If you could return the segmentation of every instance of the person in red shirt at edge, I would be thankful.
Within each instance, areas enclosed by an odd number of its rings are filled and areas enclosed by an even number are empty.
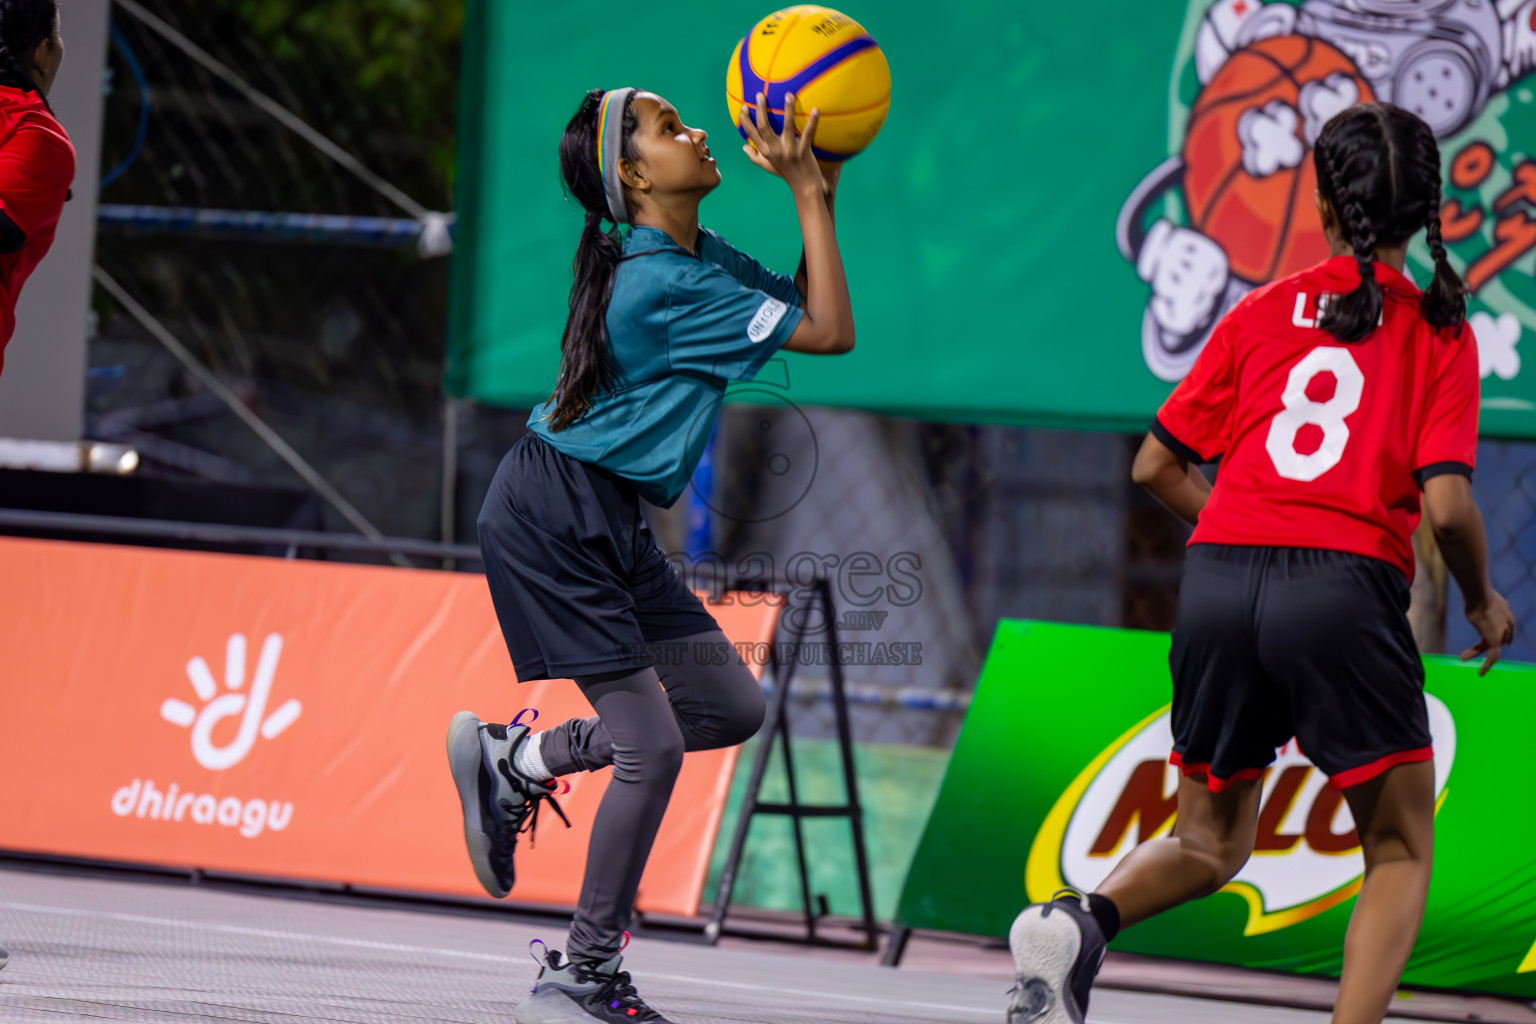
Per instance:
[[[49,250],[74,172],[75,152],[66,133],[53,116],[45,98],[56,77],[64,55],[57,0],[0,0],[0,373],[3,369],[4,349],[15,329],[15,304],[26,278]],[[9,952],[0,945],[0,969],[8,963]]]
[[[1135,461],[1132,478],[1195,528],[1188,551],[1171,648],[1173,763],[1182,767],[1173,834],[1139,845],[1090,896],[1073,893],[1024,909],[1009,934],[1018,975],[1009,1010],[1010,1023],[1080,1024],[1106,944],[1120,929],[1222,888],[1245,865],[1254,846],[1264,770],[1291,737],[1347,799],[1363,848],[1365,875],[1346,936],[1342,976],[1332,1020],[1338,1024],[1379,1024],[1418,935],[1431,871],[1435,781],[1421,664],[1406,617],[1414,559],[1410,539],[1423,508],[1481,639],[1462,659],[1483,655],[1485,673],[1514,635],[1514,616],[1489,581],[1484,527],[1470,490],[1478,427],[1479,365],[1475,339],[1465,323],[1464,287],[1447,261],[1440,230],[1440,153],[1430,128],[1405,109],[1369,103],[1343,111],[1324,127],[1315,145],[1316,207],[1331,247],[1330,260],[1252,292],[1219,324],[1191,372],[1165,403]],[[1425,227],[1436,271],[1422,295],[1404,273],[1407,242]],[[1223,464],[1213,487],[1196,466],[1219,457]]]
[[[0,0],[0,374],[4,368],[4,351],[15,329],[15,307],[24,283],[51,246],[75,170],[75,151],[65,130],[55,118],[46,98],[64,58],[57,0]]]

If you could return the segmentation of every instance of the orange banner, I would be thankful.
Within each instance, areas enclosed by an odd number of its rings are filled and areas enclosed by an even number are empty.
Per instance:
[[[0,538],[0,790],[0,848],[422,892],[483,896],[464,852],[459,807],[444,756],[443,737],[451,714],[468,708],[488,720],[509,721],[524,706],[538,709],[542,726],[593,713],[574,685],[562,679],[518,686],[482,576]],[[733,750],[688,754],[640,890],[640,909],[687,916],[696,913],[737,755]],[[575,826],[567,831],[554,815],[542,816],[535,846],[522,838],[515,901],[572,907],[578,898],[590,826],[610,773],[575,775],[561,803]],[[779,607],[771,598],[743,595],[710,609],[735,643],[771,641]]]

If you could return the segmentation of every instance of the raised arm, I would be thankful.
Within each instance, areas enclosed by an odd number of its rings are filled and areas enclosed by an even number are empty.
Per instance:
[[[828,211],[832,218],[835,226],[835,197],[843,164],[822,162],[819,164],[825,183],[825,200]],[[804,249],[793,280],[802,297],[802,308],[804,308],[804,298],[808,286],[807,267]]]
[[[787,350],[815,354],[842,354],[854,348],[854,323],[848,286],[835,234],[827,185],[811,147],[820,112],[812,109],[804,135],[797,134],[794,118],[796,103],[793,93],[785,96],[784,131],[775,134],[769,122],[765,95],[757,97],[757,119],[755,125],[744,107],[741,122],[750,142],[743,149],[755,164],[783,178],[792,190],[804,244],[804,276],[796,281],[805,300],[805,315],[783,347]]]

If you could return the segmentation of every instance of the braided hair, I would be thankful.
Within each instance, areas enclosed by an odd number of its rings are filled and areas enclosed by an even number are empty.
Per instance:
[[[39,45],[54,36],[59,18],[58,0],[0,0],[0,84],[27,92],[35,92],[52,113],[39,85],[34,79],[27,60]]]
[[[569,299],[569,315],[562,339],[562,357],[555,388],[555,407],[549,419],[552,430],[563,430],[587,412],[598,392],[611,390],[616,376],[605,324],[616,269],[624,254],[617,224],[605,231],[601,224],[610,218],[602,171],[597,162],[597,136],[604,89],[589,90],[564,132],[559,147],[561,174],[567,195],[576,199],[584,211],[584,226],[573,263],[573,284]],[[634,161],[640,158],[633,136],[637,122],[631,93],[623,109],[621,156]]]
[[[1313,153],[1319,188],[1333,208],[1360,270],[1360,284],[1349,294],[1332,299],[1318,324],[1343,342],[1360,342],[1374,331],[1382,315],[1384,298],[1374,270],[1377,248],[1402,245],[1420,229],[1425,229],[1435,268],[1433,282],[1421,299],[1421,315],[1436,328],[1459,327],[1465,317],[1465,287],[1448,261],[1441,234],[1441,187],[1440,153],[1431,128],[1412,113],[1390,104],[1370,103],[1349,108],[1328,121],[1318,138]]]

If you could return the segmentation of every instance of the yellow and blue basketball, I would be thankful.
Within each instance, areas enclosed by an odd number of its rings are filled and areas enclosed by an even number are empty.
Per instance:
[[[734,124],[741,130],[741,106],[754,108],[750,118],[756,123],[755,105],[758,92],[765,93],[773,130],[782,131],[785,93],[797,95],[797,128],[803,130],[812,108],[821,112],[813,149],[825,161],[842,161],[862,151],[878,135],[889,111],[891,82],[887,59],[872,37],[854,19],[827,7],[800,5],[779,10],[760,21],[736,47],[727,70],[727,100]]]

